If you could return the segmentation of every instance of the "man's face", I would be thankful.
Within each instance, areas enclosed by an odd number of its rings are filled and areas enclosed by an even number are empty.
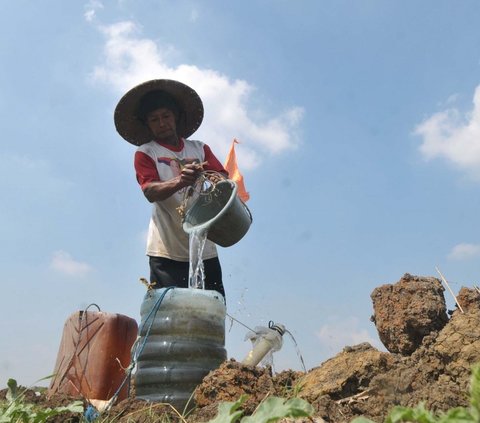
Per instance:
[[[174,113],[170,110],[166,108],[159,108],[149,113],[146,118],[146,122],[148,127],[156,140],[168,143],[176,142],[177,138],[176,129],[176,121]]]

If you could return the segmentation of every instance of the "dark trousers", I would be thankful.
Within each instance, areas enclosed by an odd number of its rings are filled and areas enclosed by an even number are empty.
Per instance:
[[[156,282],[153,288],[163,288],[173,286],[183,288],[188,288],[189,262],[181,262],[162,257],[149,256],[150,272],[150,283]],[[222,273],[220,263],[218,257],[203,260],[205,279],[205,289],[210,290],[214,290],[220,293],[225,299],[225,293],[222,280]]]

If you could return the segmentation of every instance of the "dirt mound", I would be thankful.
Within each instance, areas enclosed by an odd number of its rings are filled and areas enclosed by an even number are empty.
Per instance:
[[[382,422],[394,405],[415,406],[422,402],[431,410],[444,411],[453,407],[468,405],[468,388],[472,365],[480,361],[480,293],[476,290],[462,287],[457,298],[461,308],[454,310],[448,320],[442,286],[437,278],[405,275],[395,284],[379,286],[372,293],[374,315],[372,319],[376,325],[380,338],[389,352],[381,352],[367,343],[346,347],[339,353],[307,373],[287,371],[272,376],[271,368],[249,367],[230,359],[206,377],[194,393],[195,409],[188,416],[180,417],[179,412],[165,404],[151,403],[131,398],[116,404],[107,415],[102,415],[102,421],[107,417],[119,422],[139,422],[170,421],[205,422],[215,417],[220,402],[237,400],[243,393],[249,396],[241,408],[249,415],[268,395],[289,398],[297,396],[310,402],[315,410],[315,422],[349,423],[354,417],[362,415],[378,423]],[[60,397],[47,400],[43,393],[28,393],[28,401],[49,406],[66,405],[71,398]],[[56,421],[80,421],[75,416],[68,416],[69,420]],[[5,391],[1,391],[0,398],[5,397]]]
[[[242,395],[247,394],[248,398],[242,406],[245,414],[252,414],[262,400],[269,396],[291,397],[293,389],[303,375],[303,372],[285,371],[273,376],[270,367],[265,368],[246,366],[232,359],[224,363],[217,369],[205,377],[202,384],[195,390],[194,397],[197,408],[191,416],[191,421],[207,421],[216,415],[218,403],[227,401],[234,402]]]
[[[375,323],[380,339],[388,351],[405,355],[413,353],[421,344],[424,337],[433,331],[441,330],[448,321],[445,300],[443,295],[444,289],[438,279],[431,277],[421,277],[413,276],[407,273],[395,284],[388,284],[380,286],[372,292],[371,297],[373,302],[374,314],[371,319]]]
[[[394,405],[415,406],[422,402],[433,411],[445,411],[452,407],[468,405],[468,389],[472,365],[480,361],[480,295],[476,290],[462,288],[457,298],[464,311],[454,310],[452,317],[448,320],[441,282],[434,277],[421,277],[405,274],[396,284],[380,286],[372,292],[375,314],[373,318],[380,336],[390,353],[381,352],[367,343],[344,348],[340,353],[305,374],[297,373],[290,378],[288,388],[279,390],[276,377],[269,374],[268,370],[249,368],[233,362],[226,363],[207,377],[197,390],[195,396],[200,410],[204,407],[211,407],[220,401],[232,401],[242,394],[251,394],[246,411],[251,412],[266,395],[290,396],[294,393],[310,402],[316,410],[316,417],[328,422],[350,422],[354,417],[362,415],[381,423]]]

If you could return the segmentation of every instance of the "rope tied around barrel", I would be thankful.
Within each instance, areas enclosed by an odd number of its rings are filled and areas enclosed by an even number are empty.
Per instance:
[[[130,383],[131,375],[145,346],[154,322],[155,317],[167,292],[175,288],[173,285],[169,287],[165,288],[143,321],[138,330],[139,334],[131,349],[131,360],[129,366],[124,370],[126,374],[122,382],[114,394],[111,398],[103,411],[109,411],[117,399],[123,387],[127,384],[128,397],[130,393]],[[143,339],[141,339],[144,332]],[[148,327],[146,328],[148,322]]]

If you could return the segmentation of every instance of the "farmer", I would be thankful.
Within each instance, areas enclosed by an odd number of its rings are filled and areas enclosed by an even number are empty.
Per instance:
[[[186,139],[197,130],[203,119],[203,104],[197,93],[185,84],[172,80],[159,79],[147,81],[133,88],[124,95],[117,105],[114,117],[116,129],[123,138],[138,147],[134,160],[137,180],[147,200],[154,204],[149,226],[146,253],[149,257],[150,273],[150,282],[155,283],[154,288],[173,286],[188,288],[189,262],[189,237],[182,228],[182,217],[177,209],[181,206],[186,190],[195,183],[202,170],[212,170],[228,175],[223,166],[211,151],[210,147],[202,142]],[[204,248],[203,257],[205,280],[205,289],[215,290],[225,296],[222,278],[221,266],[218,258],[215,244],[207,240]]]

